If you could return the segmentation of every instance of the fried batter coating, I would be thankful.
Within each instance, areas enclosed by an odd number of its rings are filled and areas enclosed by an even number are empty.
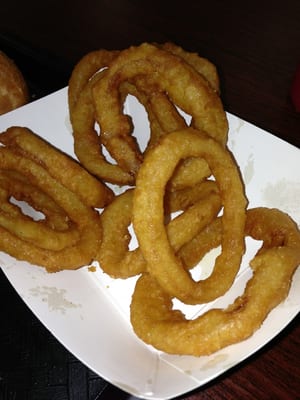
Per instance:
[[[0,216],[0,249],[6,252],[17,259],[26,261],[32,264],[45,267],[50,273],[64,269],[77,269],[94,261],[101,241],[102,229],[99,214],[89,202],[85,202],[80,181],[89,182],[84,170],[70,158],[52,147],[25,128],[12,128],[0,135],[0,142],[6,145],[0,147],[0,193],[1,197]],[[29,205],[45,214],[45,219],[37,220],[23,214],[19,208],[10,201],[12,196],[21,201],[27,201]],[[74,167],[78,174],[79,181],[68,182],[64,179],[72,174]],[[53,155],[53,162],[58,162],[58,165],[49,164],[49,160]],[[19,137],[26,140],[18,142]],[[21,133],[25,133],[24,138]]]
[[[116,197],[112,203],[106,207],[101,215],[101,219],[103,230],[102,242],[99,250],[98,259],[103,271],[115,278],[127,278],[141,273],[147,270],[146,262],[139,248],[130,251],[128,247],[130,242],[131,236],[128,229],[132,221],[132,208],[133,190],[131,189]],[[173,219],[167,224],[166,229],[171,245],[175,252],[183,245],[190,240],[209,223],[216,217],[221,207],[220,197],[216,185],[212,182],[206,182],[199,186],[197,194],[193,192],[192,196],[188,197],[189,193],[181,193],[176,198],[176,192],[165,200],[165,207],[167,216],[170,211],[184,210],[185,211]]]
[[[239,297],[227,309],[211,309],[193,320],[187,320],[181,311],[172,309],[172,298],[163,290],[154,277],[146,273],[141,276],[137,282],[131,305],[131,322],[136,333],[142,340],[160,350],[173,354],[180,354],[197,356],[208,355],[230,345],[246,339],[252,335],[261,325],[271,310],[284,300],[288,294],[290,288],[292,277],[300,262],[300,233],[296,225],[289,216],[276,209],[256,208],[248,211],[247,215],[246,234],[263,241],[263,246],[250,263],[254,275],[248,282],[243,294]]]
[[[241,259],[245,251],[244,234],[246,215],[247,199],[244,192],[244,187],[238,167],[230,152],[222,147],[217,141],[191,128],[167,134],[146,156],[138,174],[133,203],[133,226],[142,252],[147,264],[147,269],[151,275],[155,277],[166,292],[178,298],[184,303],[193,304],[210,301],[225,293],[231,286],[240,267]],[[216,261],[213,273],[206,281],[195,282],[175,254],[168,240],[164,224],[164,195],[167,183],[170,179],[176,166],[180,160],[190,157],[200,157],[206,160],[214,176],[219,189],[221,200],[224,207],[222,223],[223,227],[222,244],[222,252]]]
[[[0,50],[0,115],[13,110],[25,104],[29,101],[29,94],[27,85],[25,80],[21,72],[14,62],[4,53]]]

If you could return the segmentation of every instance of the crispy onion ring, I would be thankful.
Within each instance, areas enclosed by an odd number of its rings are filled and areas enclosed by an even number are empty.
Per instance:
[[[161,92],[167,92],[173,103],[192,116],[194,126],[206,132],[223,144],[227,142],[228,123],[219,97],[204,78],[182,59],[147,43],[145,43],[138,47],[132,47],[123,51],[115,58],[102,78],[94,86],[93,90],[97,119],[101,128],[101,140],[112,156],[122,167],[132,174],[136,173],[141,163],[141,155],[131,134],[132,124],[129,118],[120,112],[122,108],[119,93],[119,89],[122,83],[128,81],[134,84],[137,77],[140,85],[141,77],[147,77],[146,84],[155,85]]]
[[[19,186],[25,179],[28,183],[29,187],[33,186],[36,190],[31,197],[26,189],[16,188],[7,184],[1,192],[3,202],[0,208],[1,217],[0,232],[0,249],[6,252],[17,259],[27,261],[33,264],[45,267],[50,272],[58,271],[62,269],[75,269],[88,264],[94,261],[101,241],[102,229],[99,214],[89,205],[83,202],[82,197],[63,184],[59,176],[53,176],[47,169],[47,163],[43,163],[43,156],[39,152],[36,160],[31,159],[31,155],[20,154],[19,148],[1,146],[0,151],[0,169],[4,176],[6,172],[15,179],[14,184],[19,178]],[[33,207],[37,204],[37,208],[55,203],[58,210],[62,210],[68,223],[66,229],[55,230],[51,234],[51,227],[42,221],[32,221],[24,215],[19,222],[20,213],[15,206],[11,204],[10,198],[15,195],[21,200],[24,191],[25,197]],[[36,199],[41,191],[44,195],[40,202]],[[9,223],[9,218],[15,219],[16,224]],[[68,172],[61,168],[61,176]],[[38,237],[42,234],[47,236],[43,238]],[[72,160],[69,165],[72,170]]]
[[[119,143],[118,154],[123,154],[117,160],[117,165],[109,163],[102,154],[99,142],[103,138],[105,143],[105,134],[99,134],[95,128],[94,108],[93,99],[90,92],[92,84],[103,78],[120,52],[116,51],[98,50],[88,54],[80,60],[73,70],[69,83],[68,96],[71,122],[73,127],[74,145],[76,155],[85,168],[103,180],[118,184],[133,185],[136,171],[129,171],[126,166],[128,162],[127,157],[131,158],[133,164],[137,155],[139,165],[143,158],[136,141],[131,135],[133,128],[131,123],[127,134]],[[125,80],[119,85],[120,104],[122,104],[129,93],[135,96],[146,109],[150,125],[150,138],[146,150],[156,144],[158,140],[163,134],[186,127],[187,124],[167,95],[161,90],[149,75],[143,76],[138,74],[131,82]],[[215,67],[207,60],[194,53],[185,52],[182,48],[170,43],[160,45],[153,45],[153,47],[160,47],[162,53],[167,53],[172,57],[182,61],[186,60],[187,64],[199,74],[203,73],[204,78],[200,78],[208,81],[208,85],[218,91],[218,78]],[[195,170],[204,169],[203,177],[209,176],[210,172],[202,161],[198,159],[187,163],[184,168],[180,168],[174,179],[171,189],[176,190],[195,183],[193,178]]]
[[[99,262],[103,271],[115,278],[127,278],[141,273],[147,270],[146,263],[139,248],[131,251],[128,249],[131,237],[128,228],[132,221],[132,210],[133,188],[116,197],[112,203],[104,210],[101,216],[103,231],[103,235],[98,257]],[[172,196],[165,201],[167,213],[171,210],[185,210],[184,212],[173,219],[167,224],[166,229],[169,241],[172,247],[175,252],[184,244],[186,243],[215,218],[221,208],[220,199],[217,188],[213,181],[208,184],[204,183],[198,188],[197,197],[195,193],[189,197],[187,193],[181,195],[177,197]]]
[[[147,343],[162,351],[169,353],[199,356],[208,355],[222,348],[246,339],[258,329],[271,310],[286,298],[289,291],[292,277],[300,261],[300,233],[295,223],[287,215],[276,209],[256,208],[247,212],[246,234],[263,241],[263,245],[250,264],[253,271],[253,276],[248,282],[243,294],[239,297],[226,309],[211,309],[193,320],[187,320],[179,310],[172,310],[172,303],[171,299],[150,274],[143,274],[137,282],[131,305],[131,322],[137,335]]]
[[[104,180],[114,184],[125,185],[134,185],[135,181],[133,174],[126,172],[119,166],[108,161],[103,154],[99,145],[99,135],[96,126],[95,112],[94,107],[91,89],[94,83],[103,77],[104,72],[98,72],[93,75],[79,94],[75,104],[76,93],[69,89],[69,103],[73,104],[70,108],[70,117],[73,129],[74,145],[75,152],[78,158],[88,171]],[[148,147],[155,145],[159,138],[164,132],[152,110],[147,95],[138,89],[137,86],[125,82],[121,87],[120,91],[123,99],[129,94],[135,96],[146,108],[150,125],[151,134]],[[174,106],[163,97],[160,102],[163,112],[161,108],[161,113],[164,117],[168,113],[168,121],[173,121],[168,123],[168,127],[164,126],[168,131],[177,128],[186,126],[184,120],[178,113]],[[157,108],[159,104],[155,103]],[[157,96],[156,100],[160,100]]]
[[[244,230],[247,202],[238,168],[230,153],[213,139],[191,128],[171,133],[165,136],[158,145],[147,154],[138,174],[133,205],[133,225],[141,250],[146,261],[148,271],[154,276],[165,291],[186,303],[193,304],[209,301],[225,293],[232,284],[239,269],[241,260],[245,250],[244,237]],[[203,157],[208,163],[218,185],[223,206],[223,225],[222,252],[216,261],[214,271],[208,280],[200,282],[195,282],[188,273],[174,253],[165,231],[163,201],[166,185],[180,159],[191,157]]]
[[[91,89],[93,84],[98,80],[102,78],[111,61],[119,54],[119,51],[110,51],[102,49],[87,54],[79,61],[73,70],[69,81],[68,94],[68,100],[71,124],[73,128],[74,148],[76,155],[84,167],[93,174],[102,179],[111,183],[123,185],[134,185],[134,180],[133,174],[128,173],[118,166],[107,161],[101,150],[99,143],[99,135],[96,126],[95,113]]]
[[[4,144],[7,148],[11,148],[14,152],[43,165],[54,178],[59,178],[62,184],[79,195],[85,203],[95,207],[102,208],[111,201],[114,196],[113,191],[104,184],[84,170],[76,161],[48,143],[29,129],[24,127],[10,127],[4,132],[0,134],[0,143]]]

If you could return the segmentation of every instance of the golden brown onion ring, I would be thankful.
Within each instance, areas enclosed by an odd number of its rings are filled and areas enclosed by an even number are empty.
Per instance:
[[[99,74],[100,70],[109,68],[110,63],[118,55],[118,51],[99,50],[89,53],[83,57],[74,68],[70,79],[68,92],[70,116],[74,131],[75,153],[83,165],[91,172],[101,178],[113,183],[130,185],[134,183],[134,178],[130,174],[126,176],[120,171],[119,166],[125,168],[123,162],[120,158],[118,166],[111,167],[105,160],[100,150],[98,133],[95,129],[95,121],[93,117],[93,109],[90,96],[85,94],[76,110],[76,105],[82,91],[90,89],[85,87],[91,79],[98,73],[102,78],[104,74]],[[125,81],[120,86],[121,104],[129,93],[135,96],[145,107],[149,117],[151,136],[146,151],[156,143],[163,134],[186,127],[186,122],[166,94],[161,91],[149,76],[145,77],[139,75],[130,83]],[[212,87],[219,85],[215,67],[207,60],[193,53],[185,52],[181,47],[169,43],[158,46],[173,54],[184,59],[209,80]],[[205,167],[198,158],[192,163],[188,162],[178,171],[170,187],[174,190],[196,183],[193,180],[194,171]],[[132,148],[135,147],[140,161],[143,155],[139,152],[137,143],[134,144],[135,140],[131,136],[129,140]],[[203,177],[208,176],[210,172],[207,167]],[[112,174],[110,179],[108,173]]]
[[[244,188],[237,165],[230,152],[226,150],[215,140],[191,128],[171,133],[165,136],[156,147],[149,151],[139,172],[137,178],[133,207],[133,225],[141,250],[146,261],[148,271],[154,276],[165,291],[186,303],[192,304],[209,301],[225,293],[232,284],[239,269],[241,260],[245,250],[244,239],[247,200],[244,193]],[[167,183],[170,179],[176,166],[180,160],[190,157],[201,157],[206,160],[216,180],[224,208],[222,221],[223,225],[222,252],[216,261],[214,270],[209,279],[199,282],[194,281],[176,257],[168,240],[164,224],[164,194]]]
[[[131,304],[131,322],[137,335],[144,341],[158,349],[169,353],[199,356],[208,355],[230,345],[246,339],[252,335],[260,326],[271,310],[284,300],[288,294],[293,275],[300,262],[300,233],[295,223],[285,214],[276,209],[257,208],[248,211],[246,228],[246,233],[258,240],[263,240],[263,245],[261,249],[250,263],[253,271],[253,276],[248,282],[243,294],[239,297],[226,309],[211,309],[193,320],[187,320],[179,310],[173,310],[171,299],[150,274],[143,274],[136,285]]]
[[[99,134],[95,127],[96,123],[93,100],[91,94],[92,83],[101,78],[105,70],[116,56],[119,52],[115,50],[109,51],[110,50],[101,49],[89,53],[82,57],[73,69],[69,82],[68,93],[68,100],[70,115],[70,120],[73,128],[74,146],[75,153],[83,166],[94,175],[111,183],[123,185],[130,185],[134,183],[134,178],[119,167],[107,161],[102,152],[101,146],[99,142]]]
[[[145,43],[138,47],[132,47],[121,52],[112,62],[102,79],[98,80],[93,89],[97,119],[101,128],[102,136],[102,142],[114,159],[131,173],[135,174],[140,166],[141,160],[140,153],[131,135],[132,125],[128,117],[121,113],[122,107],[119,94],[120,85],[126,81],[133,82],[137,76],[145,76],[163,92],[167,92],[172,102],[193,117],[195,127],[203,130],[223,144],[227,142],[228,123],[219,97],[211,88],[206,80],[182,59],[149,44]]]
[[[0,147],[0,169],[3,171],[15,171],[17,175],[23,175],[27,179],[29,184],[35,186],[53,200],[66,214],[71,223],[75,225],[79,235],[79,239],[71,245],[56,251],[46,249],[39,247],[30,241],[23,240],[24,235],[20,237],[17,230],[12,227],[13,233],[1,226],[0,229],[0,249],[20,260],[24,260],[36,265],[44,266],[47,270],[52,272],[64,269],[75,269],[90,263],[95,259],[101,241],[102,229],[99,214],[88,205],[84,204],[78,195],[67,188],[60,181],[58,177],[54,178],[44,167],[41,162],[37,163],[5,147]],[[61,170],[62,176],[65,171]]]

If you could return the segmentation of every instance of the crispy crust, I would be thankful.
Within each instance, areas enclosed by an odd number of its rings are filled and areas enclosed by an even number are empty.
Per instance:
[[[116,199],[107,207],[101,215],[101,219],[103,230],[103,236],[98,257],[102,270],[114,278],[127,278],[145,272],[147,268],[145,260],[139,247],[132,251],[128,250],[131,237],[128,228],[132,221],[132,208],[133,188],[114,198]],[[179,194],[175,192],[167,198],[165,207],[167,218],[170,211],[184,210],[184,212],[173,219],[167,224],[166,229],[170,243],[175,252],[183,245],[188,242],[200,231],[216,217],[221,207],[220,197],[217,189],[213,182],[205,182],[197,188],[197,193],[193,193],[187,192]]]
[[[70,158],[64,155],[32,134],[25,128],[15,127],[0,135],[0,140],[6,145],[0,147],[0,168],[4,176],[0,191],[1,195],[0,218],[0,249],[19,260],[24,260],[36,265],[43,266],[50,272],[54,272],[64,269],[77,269],[94,261],[101,241],[102,233],[101,223],[98,212],[91,207],[84,199],[80,185],[73,186],[74,178],[71,185],[63,179],[74,170],[74,164],[79,177],[85,178],[84,170],[80,173],[80,167]],[[22,214],[10,201],[11,195],[21,201],[26,200],[37,211],[43,211],[46,220],[37,221]],[[52,167],[48,168],[47,159],[49,150],[60,167],[60,174]],[[26,140],[23,145],[29,145],[26,150],[13,142],[24,129]],[[36,144],[36,157],[29,151],[32,143]],[[65,219],[65,227],[60,223]],[[31,137],[35,138],[33,142],[29,140]],[[87,185],[90,179],[85,179]],[[4,137],[8,140],[7,146]],[[28,192],[32,187],[32,193]]]
[[[287,214],[275,209],[255,208],[247,211],[246,234],[258,240],[263,240],[263,246],[250,263],[254,274],[247,284],[244,293],[225,309],[211,309],[195,319],[189,320],[179,311],[172,309],[172,298],[163,290],[154,277],[147,273],[142,275],[137,282],[131,305],[131,321],[136,334],[147,343],[162,351],[173,354],[181,354],[199,356],[208,355],[227,346],[249,338],[258,329],[271,310],[284,300],[288,294],[293,275],[300,261],[300,233],[296,225]]]
[[[0,50],[0,115],[15,109],[25,104],[29,101],[29,97],[27,85],[22,74],[14,62],[2,52]]]
[[[246,218],[247,200],[245,196],[243,183],[237,166],[229,151],[225,150],[217,141],[191,128],[167,134],[160,143],[148,153],[138,173],[133,203],[133,225],[143,255],[147,262],[147,269],[151,275],[155,277],[166,292],[188,304],[195,304],[210,301],[224,294],[231,286],[239,269],[241,260],[245,250],[244,237],[244,226]],[[163,201],[166,185],[179,161],[188,157],[197,157],[204,158],[208,163],[216,180],[220,193],[221,201],[224,207],[223,214],[223,224],[222,253],[216,261],[213,274],[205,281],[195,282],[186,272],[182,265],[176,257],[166,235],[163,211]]]

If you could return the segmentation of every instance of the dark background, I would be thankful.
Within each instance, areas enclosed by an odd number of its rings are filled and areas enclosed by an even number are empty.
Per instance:
[[[120,49],[146,41],[166,42],[172,41],[211,60],[217,66],[221,80],[222,98],[226,110],[247,120],[300,148],[300,116],[293,107],[290,96],[290,89],[296,68],[300,61],[300,2],[296,0],[283,2],[263,1],[160,1],[154,0],[150,2],[105,0],[80,2],[68,1],[43,1],[38,3],[30,1],[5,2],[1,5],[0,18],[0,49],[13,58],[22,71],[29,85],[32,99],[43,96],[67,85],[71,70],[76,62],[89,51],[100,48]],[[110,385],[90,371],[63,348],[29,311],[1,272],[0,279],[0,400],[66,400],[129,399],[129,396]],[[300,338],[299,316],[274,340],[257,354],[204,387],[183,397],[185,399],[300,399],[300,385]]]

